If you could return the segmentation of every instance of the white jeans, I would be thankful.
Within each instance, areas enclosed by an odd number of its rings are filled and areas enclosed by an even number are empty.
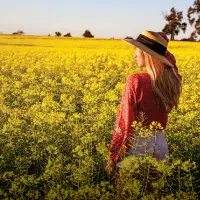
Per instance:
[[[167,161],[167,165],[170,165],[169,159],[165,156],[169,156],[168,145],[165,136],[161,130],[156,130],[158,131],[150,131],[152,132],[151,136],[143,137],[145,136],[140,136],[139,134],[135,133],[135,139],[133,145],[129,151],[127,153],[128,155],[126,156],[135,156],[133,155],[142,156],[149,155],[155,157],[158,161],[162,160],[166,160]],[[122,160],[116,165],[120,168],[123,161],[123,160]]]

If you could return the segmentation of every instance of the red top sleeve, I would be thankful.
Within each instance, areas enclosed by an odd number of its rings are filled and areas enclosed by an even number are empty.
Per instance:
[[[117,116],[114,127],[114,131],[112,136],[110,148],[110,157],[114,162],[118,162],[122,157],[124,154],[126,150],[127,152],[130,146],[130,141],[129,139],[131,135],[132,137],[132,127],[131,125],[134,120],[136,120],[137,112],[137,101],[139,93],[139,77],[137,74],[133,74],[128,76],[126,80],[126,84],[124,89],[123,94],[118,111]]]

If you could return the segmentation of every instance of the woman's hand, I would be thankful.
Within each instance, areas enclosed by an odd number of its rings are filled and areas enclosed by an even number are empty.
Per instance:
[[[114,162],[110,159],[107,161],[107,164],[105,168],[105,172],[106,171],[108,175],[113,176],[114,174],[114,168],[113,170],[114,166]]]

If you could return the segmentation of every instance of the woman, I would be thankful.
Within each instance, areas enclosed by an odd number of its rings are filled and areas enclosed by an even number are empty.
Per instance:
[[[159,122],[164,130],[166,129],[168,117],[168,115],[171,111],[173,107],[177,108],[182,87],[181,80],[181,76],[179,75],[174,56],[167,50],[168,40],[167,36],[162,32],[144,31],[136,39],[125,39],[125,41],[137,47],[134,56],[139,67],[145,67],[147,72],[132,74],[127,77],[126,84],[116,119],[110,147],[110,158],[107,163],[106,170],[109,175],[114,175],[113,169],[116,164],[119,168],[124,154],[128,152],[130,156],[144,153],[144,149],[139,149],[133,152],[131,147],[130,138],[136,135],[131,125],[133,121],[140,121],[140,113],[143,113],[145,117],[142,122],[142,125],[148,128],[153,121]],[[152,145],[154,145],[154,154],[150,152],[152,146],[147,148],[149,154],[153,156],[158,160],[166,160],[168,165],[169,163],[167,156],[169,155],[167,141],[160,128],[157,132],[155,144],[151,139]],[[152,131],[152,136],[156,132]],[[157,148],[160,151],[155,151]]]

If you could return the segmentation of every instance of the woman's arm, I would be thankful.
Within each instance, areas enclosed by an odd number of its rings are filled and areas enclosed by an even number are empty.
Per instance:
[[[110,158],[113,162],[117,163],[121,159],[125,152],[129,150],[131,144],[130,143],[130,136],[132,136],[132,129],[131,125],[134,120],[136,120],[137,112],[137,101],[139,93],[139,78],[138,74],[134,74],[127,77],[125,87],[118,111],[117,116],[114,127],[114,131],[112,136],[110,148]]]

